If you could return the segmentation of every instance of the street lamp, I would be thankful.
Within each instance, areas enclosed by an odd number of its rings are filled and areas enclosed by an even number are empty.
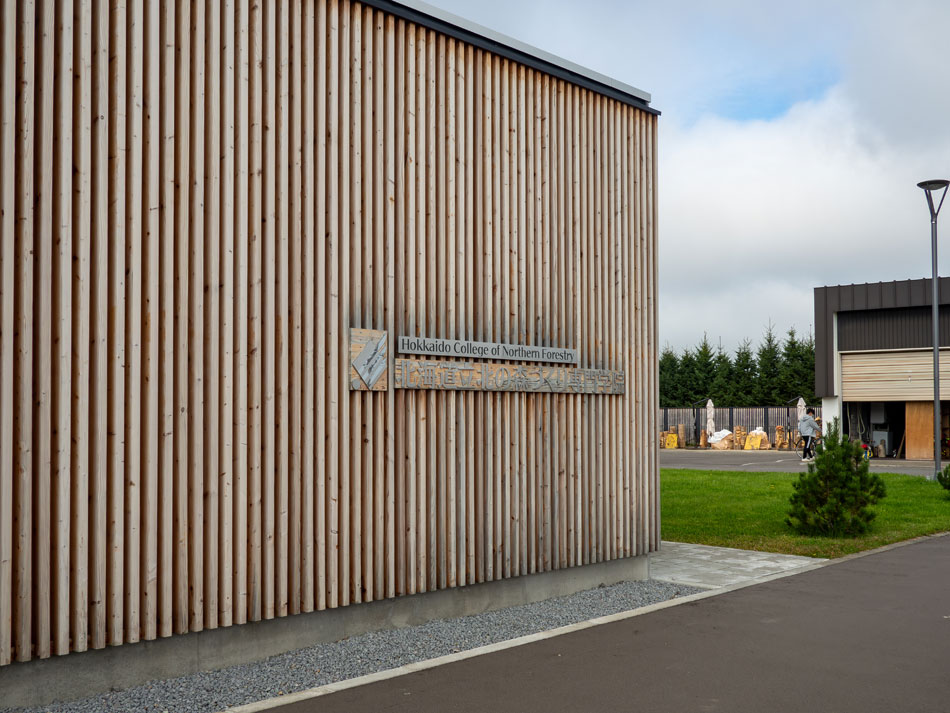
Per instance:
[[[934,442],[935,478],[941,473],[941,423],[940,400],[939,363],[939,309],[937,255],[937,217],[947,192],[950,181],[938,179],[921,182],[917,184],[925,193],[931,217],[932,263],[932,308],[934,401]],[[933,193],[940,191],[940,198],[935,210]]]

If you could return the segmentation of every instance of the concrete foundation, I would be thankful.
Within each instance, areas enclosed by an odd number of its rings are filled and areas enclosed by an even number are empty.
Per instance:
[[[649,578],[649,557],[640,556],[491,582],[390,599],[137,643],[13,664],[0,668],[0,702],[5,706],[36,706],[81,698],[107,691],[132,687],[152,680],[170,678],[249,662],[319,643],[335,641],[377,630],[417,625],[432,620],[470,615],[570,594],[599,586]]]

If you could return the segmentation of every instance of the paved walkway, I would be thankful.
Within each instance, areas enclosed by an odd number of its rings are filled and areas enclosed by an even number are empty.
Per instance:
[[[933,537],[732,591],[702,594],[678,605],[393,678],[281,706],[282,713],[325,713],[376,710],[415,712],[474,711],[567,713],[578,711],[785,712],[824,711],[873,713],[886,711],[945,712],[950,708],[946,666],[950,653],[950,537]]]
[[[808,464],[802,463],[793,451],[720,451],[709,449],[659,449],[659,461],[662,469],[692,469],[738,471],[743,472],[784,472],[795,473],[804,471]],[[932,477],[934,470],[934,464],[932,460],[917,461],[891,458],[872,458],[869,463],[871,471],[881,473],[900,473],[928,477]]]
[[[741,550],[737,549],[662,541],[660,551],[650,556],[650,578],[674,583],[706,588],[727,587],[811,568],[827,560],[808,557]]]

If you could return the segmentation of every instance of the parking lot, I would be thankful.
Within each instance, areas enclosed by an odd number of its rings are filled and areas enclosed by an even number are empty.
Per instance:
[[[709,449],[660,449],[660,468],[672,468],[758,472],[780,471],[787,472],[794,472],[805,469],[806,465],[801,462],[794,451],[749,451],[741,450],[721,451]],[[924,476],[931,474],[934,468],[933,461],[910,460],[887,458],[872,458],[870,462],[871,469],[878,472],[899,473]]]

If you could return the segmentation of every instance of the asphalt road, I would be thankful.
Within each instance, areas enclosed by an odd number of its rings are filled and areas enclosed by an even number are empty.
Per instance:
[[[281,713],[326,713],[364,711],[432,713],[477,711],[539,713],[638,711],[793,713],[807,711],[868,713],[901,711],[946,712],[950,707],[950,682],[946,674],[950,651],[950,537],[936,537],[777,580],[510,649],[280,707]]]
[[[676,468],[714,470],[727,470],[753,472],[767,472],[772,471],[795,472],[806,468],[793,451],[730,451],[675,449],[660,449],[660,468]],[[880,459],[872,458],[870,462],[871,471],[928,476],[934,472],[933,461],[915,461],[887,458]]]

